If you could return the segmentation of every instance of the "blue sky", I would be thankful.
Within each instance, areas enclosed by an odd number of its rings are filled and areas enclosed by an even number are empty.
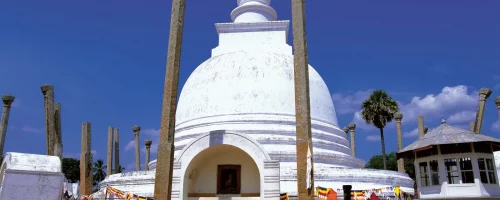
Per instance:
[[[43,101],[40,86],[47,83],[54,84],[56,101],[62,103],[62,119],[64,150],[65,156],[78,157],[80,150],[81,123],[89,120],[92,124],[92,145],[97,159],[105,159],[108,126],[116,126],[120,131],[122,165],[129,170],[133,169],[134,158],[132,150],[125,147],[133,138],[132,126],[142,125],[141,145],[144,139],[157,140],[160,120],[166,54],[170,19],[171,1],[150,0],[146,1],[119,0],[97,1],[44,1],[26,0],[22,1],[1,1],[0,6],[0,94],[11,93],[17,97],[11,113],[4,152],[45,153],[45,143]],[[422,113],[427,127],[436,127],[443,116],[452,124],[467,128],[477,107],[477,90],[482,87],[492,88],[493,94],[487,102],[483,133],[500,138],[500,122],[492,99],[500,94],[500,11],[500,2],[495,0],[475,1],[343,1],[307,1],[307,32],[310,64],[322,75],[333,97],[340,125],[345,126],[351,122],[357,122],[356,139],[359,157],[366,160],[380,152],[377,130],[362,124],[356,116],[361,103],[373,89],[383,89],[399,101],[405,115],[403,127],[405,133],[404,144],[408,145],[415,140],[416,116]],[[180,88],[194,69],[210,56],[211,49],[219,43],[213,23],[230,21],[229,13],[236,7],[236,0],[218,1],[189,1],[186,12],[180,79]],[[274,0],[272,4],[281,20],[291,19],[290,1]],[[395,124],[389,124],[386,130],[386,144],[388,153],[396,149]]]

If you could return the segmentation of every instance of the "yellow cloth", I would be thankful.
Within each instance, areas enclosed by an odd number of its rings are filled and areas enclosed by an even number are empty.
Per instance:
[[[394,191],[394,192],[396,196],[400,196],[400,187],[399,186],[395,186]]]

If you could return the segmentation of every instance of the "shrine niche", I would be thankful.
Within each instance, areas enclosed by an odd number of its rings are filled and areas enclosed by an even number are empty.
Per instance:
[[[241,184],[241,166],[239,165],[218,165],[217,182],[217,194],[240,194]]]

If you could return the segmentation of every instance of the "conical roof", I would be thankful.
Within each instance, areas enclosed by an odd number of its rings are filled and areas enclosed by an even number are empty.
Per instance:
[[[477,134],[468,130],[451,126],[443,122],[441,125],[432,130],[432,131],[408,146],[404,148],[397,153],[402,153],[410,151],[417,149],[428,147],[434,145],[450,144],[465,143],[488,142],[495,142],[500,144],[500,139],[498,139],[481,134]]]

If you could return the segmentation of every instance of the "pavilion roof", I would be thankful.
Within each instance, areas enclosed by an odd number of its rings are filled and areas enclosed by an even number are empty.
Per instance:
[[[500,144],[500,140],[492,137],[481,134],[477,134],[468,130],[451,126],[444,122],[439,126],[432,130],[432,131],[408,146],[399,151],[398,154],[428,147],[435,145],[449,144],[464,143],[491,142]]]

